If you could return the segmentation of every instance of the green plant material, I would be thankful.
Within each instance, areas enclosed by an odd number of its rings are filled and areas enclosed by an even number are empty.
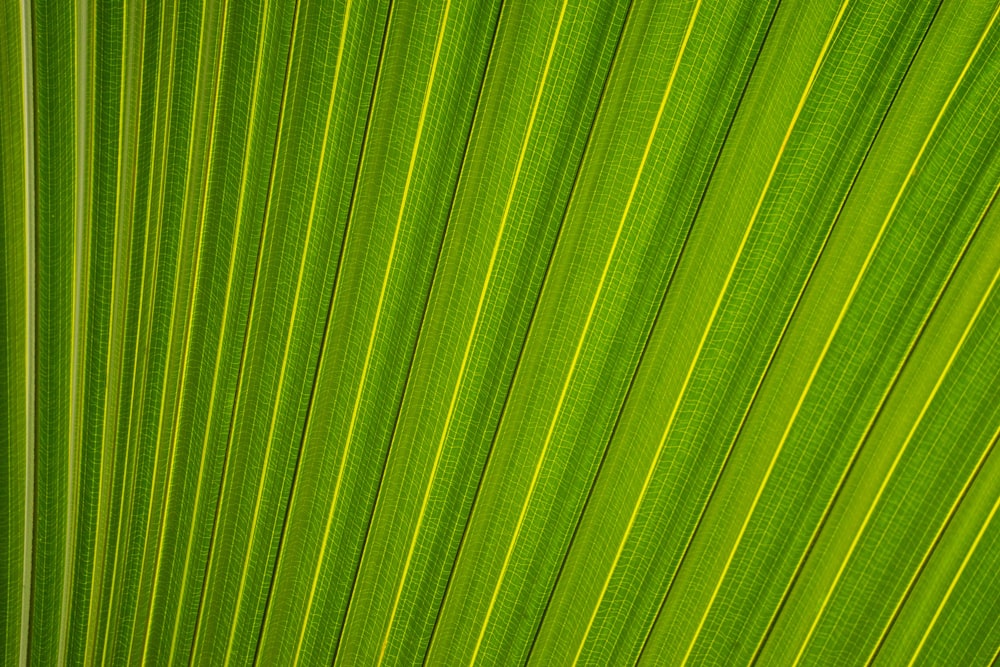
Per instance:
[[[34,495],[32,487],[34,450],[33,392],[31,387],[33,364],[32,318],[33,270],[30,244],[36,227],[36,218],[28,192],[33,188],[31,154],[26,148],[31,134],[30,107],[24,103],[29,89],[30,53],[22,39],[26,17],[21,7],[8,3],[0,9],[0,151],[0,167],[3,177],[0,187],[0,213],[2,220],[0,264],[0,343],[2,350],[0,365],[0,478],[2,505],[0,512],[1,555],[4,599],[0,609],[0,627],[4,633],[0,660],[10,665],[25,660],[26,626],[31,588],[31,546],[33,542],[32,506]]]
[[[1000,652],[1000,130],[1000,7],[995,0],[484,0],[260,0],[19,2],[0,7],[0,439],[3,665],[305,665],[996,665]]]

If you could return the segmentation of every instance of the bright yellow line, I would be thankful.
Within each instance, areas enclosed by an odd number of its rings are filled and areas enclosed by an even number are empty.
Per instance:
[[[948,276],[943,282],[932,300],[935,304],[939,303],[944,290],[953,276],[960,261],[990,208],[988,204],[983,210],[958,253],[949,270]],[[865,427],[851,458],[856,457],[860,447],[868,437],[875,423],[879,411],[889,396],[888,390],[880,398],[879,403]],[[891,389],[905,365],[904,361],[908,358],[919,338],[919,333],[916,337],[912,338],[905,352],[901,357],[903,361],[898,365],[886,386]],[[813,543],[821,527],[831,508],[833,499],[832,497],[823,510],[822,517],[810,536],[809,543]],[[926,312],[917,329],[923,331],[933,311],[933,307]],[[763,647],[763,642],[767,638],[766,633],[758,642],[753,653],[754,661]],[[781,595],[782,601],[786,598],[795,579],[794,574],[787,584]],[[835,486],[839,489],[843,484],[849,468],[845,468]],[[802,553],[796,565],[795,572],[799,572],[803,564],[806,554]],[[878,650],[877,645],[865,664],[868,665],[874,658]],[[890,628],[887,624],[876,644],[880,644],[885,632]],[[776,616],[772,614],[769,624],[773,623]],[[994,190],[991,201],[998,190]],[[890,616],[895,614],[896,609]],[[901,598],[899,605],[903,602]]]
[[[171,499],[173,489],[171,485],[175,467],[174,457],[188,372],[191,332],[196,300],[199,294],[199,286],[203,275],[199,268],[204,232],[205,199],[207,195],[215,155],[214,146],[215,141],[219,93],[221,87],[222,65],[225,52],[227,23],[229,15],[229,1],[225,0],[221,10],[220,39],[217,49],[217,61],[211,101],[207,146],[205,152],[207,156],[198,213],[197,240],[192,264],[194,271],[190,293],[181,350],[181,368],[178,383],[178,391],[173,418],[174,424],[170,437],[165,494],[166,501],[160,521],[160,530],[156,558],[154,562],[153,596],[150,606],[150,619],[158,597],[156,593],[163,548],[163,532],[166,528],[172,504]],[[173,662],[174,646],[172,639],[168,660],[168,665]],[[186,210],[187,191],[185,201],[182,211]]]
[[[979,531],[975,539],[954,576],[944,596],[940,602],[913,655],[908,663],[908,667],[912,667],[917,659],[959,580],[986,531],[1000,507],[1000,496],[994,503],[988,516]]]
[[[999,271],[994,277],[953,352],[913,426],[909,432],[869,508],[825,596],[791,667],[796,667],[799,663],[853,553],[887,485],[931,403],[980,313],[1000,274]],[[965,65],[958,79],[954,85],[920,149],[880,231],[880,239],[884,230],[920,160],[935,131],[1000,11],[999,5]],[[842,310],[836,324],[838,328],[855,293],[861,277],[875,249],[874,245],[870,251],[864,267],[853,287],[848,301]],[[795,418],[809,388],[808,384],[791,420]],[[836,331],[835,327],[823,350],[824,356]],[[822,356],[813,371],[810,381],[815,377]],[[790,422],[781,443],[783,445],[791,426]]]
[[[488,290],[515,192],[544,90],[568,3],[564,0],[557,21],[538,88],[531,110],[528,124],[522,142],[512,181],[509,188],[498,231],[489,261],[486,277],[480,292],[472,326],[464,350],[456,382],[451,397],[444,425],[437,447],[428,483],[423,496],[416,526],[410,542],[402,573],[396,589],[388,623],[381,644],[377,665],[382,664],[396,614],[421,529],[429,499],[454,414],[473,342],[477,331],[486,295]]]
[[[711,609],[743,538],[779,456],[822,364],[857,292],[883,236],[922,157],[971,62],[971,56],[958,81],[953,88],[929,131],[893,201],[869,250],[855,281],[814,366],[760,484],[726,562],[688,650],[689,655]]]
[[[195,268],[184,339],[182,344],[181,371],[178,386],[179,396],[183,396],[188,366],[188,359],[191,329],[191,320],[199,285],[202,275],[198,268],[200,260],[204,227],[204,209],[214,155],[214,146],[221,72],[225,52],[227,21],[229,14],[229,4],[227,0],[221,9],[220,39],[218,47],[218,60],[215,74],[216,78],[212,97],[207,150],[206,148],[207,162],[204,170],[206,175],[202,190],[198,228],[198,239],[193,264]],[[171,439],[166,488],[167,501],[161,521],[161,531],[166,526],[171,505],[170,500],[171,490],[169,481],[173,475],[174,463],[173,452],[178,435],[177,431],[180,415],[182,401],[179,397],[174,417],[175,423]],[[176,648],[177,630],[177,621],[184,598],[188,561],[186,556],[181,582],[180,597],[171,631],[171,641],[168,656],[168,665],[173,663]],[[150,606],[150,619],[157,600],[156,590],[160,571],[159,564],[162,557],[163,542],[160,534],[156,558],[154,563],[153,596]],[[226,308],[228,309],[228,283]],[[148,649],[148,634],[146,645]],[[192,521],[191,531],[194,525]]]
[[[793,667],[799,663],[826,608],[869,522],[900,462],[927,412],[979,317],[1000,276],[1000,269],[995,274],[938,378],[915,421],[903,442],[870,505],[847,551],[800,648],[793,663]]]
[[[998,664],[998,659],[1000,659],[1000,645],[998,645],[996,649],[995,649],[991,658],[988,662],[989,667],[993,667]]]
[[[278,155],[281,153],[284,122],[284,107],[287,98],[288,82],[286,74],[279,115],[275,147],[271,169],[272,177]],[[254,328],[257,303],[257,295],[258,283],[256,275],[260,270],[259,263],[255,269],[255,277],[250,300],[248,319],[244,337],[248,337]],[[201,646],[201,625],[205,608],[203,599],[196,616],[191,662],[194,663]],[[233,407],[233,420],[239,413],[240,401],[244,381],[243,370],[246,349],[241,359]],[[290,67],[295,55],[295,38],[298,26],[299,6],[296,2],[295,16],[289,41],[290,47],[287,71],[291,71]],[[261,232],[260,247],[267,246],[269,228],[268,224],[271,210],[269,204],[265,208]],[[220,507],[228,497],[229,480],[224,466],[218,503]],[[209,549],[204,585],[206,589],[214,571],[213,567],[216,549]],[[211,414],[206,425],[206,432],[203,438],[203,447],[207,441],[211,424]],[[212,538],[213,542],[218,531],[218,522],[213,528]],[[243,189],[246,176],[245,172],[240,184]],[[227,440],[227,448],[232,438],[231,432]],[[242,189],[240,197],[244,196]]]
[[[360,404],[370,365],[375,338],[377,333],[388,282],[395,255],[400,230],[411,184],[437,69],[444,36],[451,5],[451,1],[447,0],[438,30],[429,76],[420,112],[414,143],[412,150],[387,262],[380,290],[373,324],[368,343],[360,380],[353,407],[333,497],[327,519],[320,553],[317,560],[297,643],[293,665],[297,665],[301,656],[301,650],[307,627],[326,550],[334,512],[337,503],[347,458],[353,436]]]
[[[24,445],[24,498],[22,518],[22,553],[20,598],[19,665],[27,665],[31,611],[31,596],[33,573],[35,531],[34,518],[37,441],[36,427],[37,289],[37,255],[36,246],[37,218],[35,176],[35,133],[32,48],[31,43],[31,5],[25,0],[19,2],[19,32],[21,71],[21,118],[23,137],[22,164],[23,172],[24,258],[24,337]]]
[[[195,271],[192,284],[184,338],[182,344],[180,377],[178,383],[179,396],[183,396],[188,366],[191,318],[201,276],[198,269],[203,241],[204,221],[204,197],[209,186],[208,181],[214,156],[215,127],[217,118],[218,99],[222,62],[224,55],[228,14],[228,0],[221,9],[220,40],[218,47],[218,62],[211,106],[210,123],[206,152],[207,160],[205,169],[206,179],[202,187],[202,199],[197,232],[198,238],[192,265]],[[170,480],[173,476],[174,464],[173,452],[176,444],[178,423],[180,418],[180,398],[174,416],[174,430],[172,434],[167,466],[168,470],[165,492],[167,500],[163,515],[160,520],[160,533],[154,565],[154,571],[149,616],[150,620],[158,598],[156,594],[163,548],[162,533],[166,526],[171,505],[170,500],[171,493]],[[171,633],[172,639],[167,662],[172,664],[175,650],[176,626]],[[186,211],[188,191],[186,186],[182,214]],[[148,649],[149,636],[148,629],[144,646],[144,655]],[[162,410],[159,423],[162,427]]]
[[[510,542],[481,627],[469,664],[475,664],[493,610],[506,574],[540,475],[541,470],[585,341],[627,218],[643,173],[682,59],[701,5],[701,0],[697,0],[671,71],[666,89],[661,101],[636,174],[634,179],[607,258],[564,381],[535,469]]]

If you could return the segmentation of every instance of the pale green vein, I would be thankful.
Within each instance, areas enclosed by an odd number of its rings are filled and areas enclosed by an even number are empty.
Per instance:
[[[246,189],[249,175],[249,163],[250,147],[248,144],[241,170],[241,180],[238,202],[237,224],[230,256],[226,290],[226,297],[221,329],[216,351],[208,414],[210,419],[204,432],[193,516],[197,516],[200,499],[206,456],[210,431],[224,337],[227,325],[227,315],[230,304],[231,288],[234,270],[238,236],[241,228],[244,210]],[[286,65],[286,73],[279,110],[275,149],[272,157],[271,178],[273,183],[274,171],[281,149],[291,66],[294,61],[296,38],[299,22],[300,5],[297,0],[289,42],[289,56]],[[250,119],[248,123],[248,132],[252,133],[253,122],[256,113],[260,76],[263,59],[259,50],[255,55],[255,66],[252,97],[253,101]],[[194,525],[189,530],[182,581],[186,580],[186,575],[191,554],[192,540]],[[266,10],[263,20],[261,43],[265,42],[263,35],[266,30]],[[268,622],[265,610],[262,632],[266,629]],[[266,230],[269,209],[265,214],[263,234]],[[174,624],[179,624],[180,606]],[[197,626],[201,621],[201,612],[199,611]],[[211,569],[211,552],[209,558],[209,569]],[[185,592],[182,587],[182,599]],[[251,304],[251,321],[253,308]],[[269,2],[265,1],[265,9]]]
[[[160,533],[158,537],[151,591],[152,591],[147,626],[152,622],[158,598],[157,594],[163,549],[163,534],[166,530],[171,506],[171,497],[174,488],[171,483],[175,468],[175,454],[188,370],[191,332],[193,326],[195,301],[202,276],[199,267],[203,242],[206,202],[215,156],[215,143],[219,96],[229,14],[229,4],[226,0],[222,6],[210,112],[202,190],[200,198],[194,255],[192,263],[194,274],[190,290],[181,355],[181,368],[178,381],[178,393],[174,408],[173,425],[170,443],[168,447],[167,475],[165,485],[165,500],[163,512],[160,518]],[[186,189],[182,207],[182,215],[186,215],[187,190]],[[174,645],[173,640],[167,664],[172,663]],[[144,655],[148,649],[149,633],[147,628]],[[172,632],[172,640],[177,638]],[[178,603],[178,614],[181,607]]]
[[[985,36],[985,31],[983,36],[964,68],[934,121],[906,175],[885,217],[857,275],[846,299],[815,363],[761,481],[739,532],[694,635],[688,647],[685,662],[689,656],[725,579],[773,470],[807,397],[820,368],[841,326],[873,259],[879,245],[925,152],[969,67]]]
[[[199,266],[203,244],[205,204],[215,156],[214,146],[216,135],[217,116],[222,64],[225,50],[227,22],[229,17],[229,5],[227,0],[222,7],[211,103],[207,143],[205,150],[206,158],[199,208],[193,263],[194,273],[190,290],[181,355],[181,368],[178,381],[178,395],[174,406],[173,425],[168,451],[167,475],[164,487],[166,500],[160,522],[156,553],[147,626],[151,623],[155,613],[163,547],[163,534],[166,530],[174,487],[171,483],[175,468],[175,452],[188,370],[190,343],[195,300],[202,275]],[[186,216],[187,192],[186,188],[181,212]],[[147,627],[145,653],[148,649],[149,633]]]
[[[112,561],[113,565],[110,586],[109,603],[105,618],[105,626],[100,663],[107,662],[106,652],[112,621],[118,617],[120,595],[116,595],[116,584],[119,568],[118,553],[121,545],[130,543],[128,538],[122,539],[122,530],[125,523],[126,537],[131,533],[126,517],[126,503],[134,496],[135,466],[139,455],[130,436],[134,404],[136,373],[140,347],[137,342],[133,349],[132,362],[132,378],[125,431],[126,435],[123,478],[123,489],[118,502],[118,516]],[[138,83],[136,87],[135,104],[136,120],[132,145],[138,146],[143,120],[141,105],[145,65],[145,45],[140,50]],[[152,228],[149,219],[147,202],[146,226],[143,241],[142,274],[139,285],[139,314],[136,321],[137,327],[146,301],[146,269],[149,258],[150,232]],[[139,159],[134,159],[131,170],[131,190],[133,207],[129,212],[134,214],[135,194],[139,177]],[[143,5],[139,33],[145,39],[147,6]],[[157,56],[161,53],[163,31],[160,29],[157,44]],[[156,77],[156,88],[158,93],[159,77]],[[161,5],[161,26],[164,11]],[[154,104],[154,134],[155,130],[155,108]]]
[[[908,346],[885,389],[877,406],[873,411],[860,438],[851,456],[851,463],[844,467],[836,486],[837,491],[828,500],[820,520],[816,525],[810,537],[809,545],[801,555],[793,575],[786,585],[781,597],[782,601],[786,599],[797,579],[798,575],[820,532],[835,502],[861,447],[868,438],[885,403],[888,399],[915,347],[923,334],[930,319],[957,270],[960,263],[990,208],[989,203],[982,211],[976,222],[950,267],[948,275],[939,288],[932,301],[931,307],[927,309],[917,329],[917,334],[912,337]],[[766,631],[759,641],[753,655],[755,660],[764,647],[764,643],[770,635],[770,631]],[[779,603],[771,617],[768,628],[774,623],[783,604]],[[990,202],[997,196],[996,189]]]
[[[949,509],[919,563],[911,576],[903,593],[897,602],[873,649],[865,663],[866,667],[873,663],[882,645],[884,639],[892,626],[902,606],[908,600],[917,581],[923,572],[926,565],[938,546],[945,531],[949,527],[961,504],[964,500],[970,488],[980,472],[1000,436],[1000,427],[998,427],[988,441],[987,447],[983,451]]]
[[[991,667],[995,667],[1000,659],[1000,643],[994,651],[992,656],[990,660],[987,664]]]
[[[949,526],[965,497],[969,489],[979,473],[1000,434],[1000,427],[993,435],[953,502],[921,559],[910,578],[902,594],[897,601],[872,650],[865,663],[866,667],[872,664],[903,605],[909,597],[917,581],[929,560],[935,551],[945,531]]]
[[[257,293],[261,269],[260,261],[269,238],[271,210],[270,206],[272,189],[274,184],[276,166],[281,153],[285,113],[292,60],[295,54],[295,43],[300,7],[297,1],[290,40],[289,61],[286,65],[286,72],[278,123],[275,148],[273,153],[260,240],[251,293],[249,310],[234,399],[230,425],[234,424],[238,416],[245,378],[244,373],[247,361],[248,343],[254,330],[258,302]],[[228,497],[230,481],[228,470],[230,450],[234,433],[230,428],[226,446],[226,457],[223,468],[220,492],[217,502],[217,512],[222,508]],[[217,515],[211,538],[203,590],[207,592],[214,570],[215,558],[218,551],[214,546],[220,525]],[[201,644],[201,631],[205,607],[205,595],[203,594],[196,617],[192,651],[189,662],[195,663]],[[209,436],[207,431],[208,423],[203,447]]]
[[[27,665],[30,622],[34,531],[34,498],[36,431],[35,389],[36,331],[36,268],[37,262],[35,240],[36,236],[35,149],[35,132],[33,79],[34,71],[32,60],[30,0],[22,0],[19,4],[20,17],[22,100],[24,189],[25,285],[25,443],[23,536],[19,660],[21,666]]]
[[[98,486],[95,531],[94,551],[91,567],[91,585],[85,646],[85,662],[93,663],[97,628],[96,617],[101,596],[101,581],[105,559],[106,531],[103,524],[106,511],[104,499],[107,473],[105,462],[106,450],[114,447],[107,439],[107,427],[108,399],[115,374],[112,369],[115,357],[113,344],[118,302],[114,296],[121,288],[118,274],[122,247],[121,239],[122,231],[119,217],[123,159],[124,120],[120,115],[118,121],[115,174],[115,214],[113,224],[113,246],[110,295],[111,301],[108,317],[108,343],[106,353],[101,416],[102,444],[99,448],[98,461]],[[118,109],[124,108],[127,69],[128,19],[129,13],[127,5],[122,6],[122,38],[120,58]]]
[[[124,168],[126,167],[123,148],[127,117],[124,112],[125,108],[127,67],[125,55],[128,41],[127,14],[123,9],[123,19],[122,68],[119,97],[119,107],[122,111],[118,132],[118,151],[119,159],[117,173],[115,214],[117,226],[121,210],[121,194]],[[115,538],[112,542],[112,550],[110,558],[112,565],[109,592],[108,607],[104,615],[105,619],[104,631],[101,641],[101,655],[99,662],[103,665],[106,661],[106,650],[110,628],[115,617],[114,612],[115,588],[119,567],[118,553],[121,542],[122,517],[126,498],[124,488],[118,500],[118,517]],[[135,105],[136,116],[140,117],[140,107],[145,54],[144,38],[145,32],[146,6],[142,5],[138,40],[140,55],[138,70],[138,81]],[[109,448],[113,451],[118,446],[114,435],[108,431],[109,424],[107,403],[110,391],[111,378],[121,375],[110,370],[112,361],[109,342],[108,380],[105,386],[105,411],[103,417],[102,433],[105,446],[115,443]],[[128,296],[130,285],[126,279],[123,289],[125,293],[119,318],[119,326],[121,327],[126,314]],[[131,441],[126,439],[123,464],[127,468],[131,447]],[[137,175],[136,170],[137,160],[132,165],[131,183],[133,195]],[[133,139],[137,143],[141,117],[136,119]],[[110,472],[112,485],[114,484],[115,470],[113,459]],[[112,322],[114,322],[114,310],[119,304],[113,298]],[[145,266],[147,252],[144,244],[143,262]],[[128,231],[129,247],[132,243],[132,234]],[[91,625],[96,631],[100,627],[92,623]],[[113,281],[118,281],[117,275],[113,275]],[[102,575],[105,564],[101,562]],[[112,424],[116,423],[118,419],[111,419]],[[102,561],[108,560],[102,553]],[[107,529],[103,531],[106,540]],[[119,404],[116,399],[116,410]],[[113,486],[109,490],[109,495],[113,489]],[[148,240],[148,226],[146,237]]]
[[[451,5],[451,0],[446,0],[438,30],[428,79],[425,89],[416,131],[387,262],[379,293],[374,320],[368,342],[360,379],[354,402],[334,491],[321,544],[321,550],[316,563],[295,652],[293,665],[297,665],[301,657],[301,650],[311,613],[319,577],[326,551],[330,529],[357,420],[358,412],[366,381],[379,324],[390,274],[394,259],[412,179],[434,83]]]
[[[475,663],[487,628],[515,548],[549,448],[588,333],[626,222],[642,176],[681,62],[701,6],[701,0],[697,0],[687,25],[651,130],[646,142],[641,160],[629,192],[611,247],[604,265],[572,358],[531,479],[526,497],[523,503],[495,585],[469,661],[470,666]]]

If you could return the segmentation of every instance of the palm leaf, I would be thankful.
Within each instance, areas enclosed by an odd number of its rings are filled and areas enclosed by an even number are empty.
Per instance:
[[[69,664],[996,665],[1000,646],[1000,211],[1000,6],[991,0],[621,1],[234,0],[52,3],[24,0],[0,8],[1,404],[4,664]]]

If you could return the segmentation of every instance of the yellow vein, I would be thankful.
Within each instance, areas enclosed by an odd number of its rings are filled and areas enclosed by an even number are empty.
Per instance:
[[[286,73],[279,113],[276,146],[272,160],[272,176],[280,151],[289,86],[289,81],[295,54],[296,36],[298,31],[300,11],[300,4],[297,0],[296,5],[290,39],[289,55],[286,67]],[[216,352],[216,363],[213,379],[209,413],[210,423],[212,411],[211,407],[214,403],[219,364],[223,347],[223,336],[226,326],[226,319],[224,316],[222,330]],[[206,427],[202,448],[202,458],[199,470],[198,487],[196,495],[196,512],[198,506],[201,489],[201,485],[210,429]],[[241,186],[239,198],[239,215],[242,217],[245,188],[249,171],[249,158],[248,155],[243,167]],[[229,304],[229,292],[235,259],[236,247],[234,243],[230,259],[230,273],[227,282],[227,309]],[[257,85],[261,69],[262,60],[258,59],[255,65],[254,96],[254,113],[256,109]],[[270,621],[266,605],[260,633],[261,642],[267,631]],[[187,553],[186,558],[190,557],[193,531],[193,527],[189,532]],[[275,577],[281,565],[281,555],[279,550],[275,567]],[[269,212],[267,210],[264,222],[265,230]],[[294,504],[294,488],[290,503]],[[253,113],[249,125],[253,125]],[[178,609],[178,620],[180,616],[180,609]],[[209,564],[211,565],[211,553]]]
[[[601,605],[608,590],[647,493],[654,473],[657,468],[667,440],[706,342],[755,224],[794,129],[816,81],[820,69],[850,0],[845,0],[842,4],[833,25],[828,33],[820,53],[814,65],[804,91],[795,110],[746,228],[702,334],[656,449],[652,463],[648,469],[638,499],[634,506],[627,525],[601,590],[574,658],[574,665],[578,662]]]
[[[305,612],[298,637],[293,665],[297,665],[301,655],[301,650],[310,616],[320,573],[325,555],[333,517],[355,428],[361,400],[364,390],[389,278],[396,250],[397,243],[414,171],[439,60],[452,0],[446,0],[436,38],[430,71],[423,98],[413,148],[412,148],[388,258],[381,285],[373,324],[369,338],[359,384],[356,393],[330,508],[328,514],[321,549],[314,570]]]
[[[256,50],[249,119],[247,125],[246,146],[241,167],[241,179],[237,205],[237,214],[229,261],[223,308],[221,316],[221,326],[217,342],[207,412],[208,418],[203,435],[194,503],[185,543],[186,547],[179,587],[179,597],[172,625],[168,664],[172,664],[176,650],[180,621],[187,590],[187,580],[192,553],[193,539],[200,507],[205,465],[217,391],[219,371],[227,328],[235,264],[245,209],[245,196],[250,172],[249,163],[253,144],[255,119],[258,108],[259,84],[263,61],[262,55],[265,48],[269,13],[269,0],[264,0],[262,9],[260,47]],[[293,26],[292,40],[293,44],[295,30]]]
[[[998,663],[998,659],[1000,659],[1000,643],[994,651],[991,658],[987,664],[990,667],[995,667]]]
[[[204,177],[200,204],[199,219],[196,233],[197,239],[192,264],[194,275],[190,291],[181,356],[181,368],[178,383],[178,397],[174,408],[173,427],[169,447],[165,488],[165,500],[163,514],[160,518],[160,524],[151,590],[151,598],[147,619],[147,632],[144,644],[144,655],[148,649],[149,636],[148,627],[155,614],[163,544],[163,533],[166,529],[169,514],[172,491],[171,482],[174,472],[174,456],[182,406],[182,399],[186,386],[191,327],[193,322],[194,303],[202,275],[199,266],[203,241],[205,200],[209,186],[215,154],[214,148],[222,64],[225,50],[228,4],[228,0],[222,6],[211,105],[207,145],[205,151],[206,163],[203,169]],[[187,189],[181,214],[186,215]],[[174,656],[171,645],[170,662]]]
[[[907,666],[912,667],[920,654],[928,638],[931,633],[965,569],[997,512],[1000,507],[1000,496],[994,503],[985,521],[981,527],[958,569],[953,577],[945,594],[939,603],[932,618]]]
[[[89,143],[87,53],[88,14],[77,0],[74,4],[74,92],[75,102],[74,135],[74,160],[75,180],[74,215],[73,304],[69,410],[67,441],[67,513],[63,563],[57,657],[58,667],[64,667],[67,657],[71,598],[75,572],[77,533],[79,470],[77,441],[82,398],[81,361],[85,355],[86,340],[83,334],[87,310],[82,306],[89,292],[84,283],[89,281],[89,275],[85,275],[84,249],[89,235],[88,194],[88,147]]]
[[[523,503],[496,583],[469,662],[470,666],[475,663],[508,568],[539,478],[571,382],[612,262],[633,202],[669,97],[701,6],[701,0],[697,0],[687,25],[670,73],[666,89],[663,95],[636,174],[633,180],[608,256],[604,265],[570,364],[533,473],[526,497]]]
[[[377,664],[382,664],[396,614],[427,508],[446,440],[450,430],[471,350],[477,331],[483,308],[514,196],[546,83],[568,3],[564,0],[561,7],[549,48],[538,88],[533,101],[528,123],[522,141],[511,184],[508,191],[497,234],[490,257],[484,282],[481,289],[471,329],[465,346],[456,381],[450,400],[445,421],[435,454],[430,475],[422,500],[417,521],[408,549],[400,579],[397,584],[388,622],[381,644]]]
[[[140,454],[133,423],[139,423],[135,413],[140,412],[146,393],[145,379],[149,364],[148,350],[151,334],[152,300],[159,271],[159,249],[162,231],[154,234],[152,220],[154,165],[158,163],[156,148],[159,136],[159,117],[162,73],[155,75],[152,127],[152,138],[147,177],[148,193],[145,209],[145,224],[138,310],[134,324],[137,330],[131,365],[131,387],[129,391],[127,415],[124,420],[124,431],[126,440],[125,471],[123,475],[123,490],[119,500],[119,514],[115,548],[116,554],[120,544],[131,544],[135,517],[136,484]],[[108,641],[111,618],[126,618],[126,626],[118,631],[134,636],[127,627],[135,621],[134,608],[131,613],[121,612],[126,589],[123,584],[115,594],[115,579],[118,565],[116,561],[112,576],[112,598],[107,614],[104,643]],[[132,145],[138,145],[143,121],[141,96],[145,69],[145,47],[140,58],[138,90],[140,94],[135,96],[135,108],[138,119]],[[139,158],[132,161],[132,208],[130,215],[134,214],[139,175]],[[160,67],[164,52],[164,29],[158,29],[156,67]],[[166,3],[161,3],[159,26],[165,25]],[[146,6],[143,6],[141,34],[145,35]],[[101,663],[107,662],[102,652]],[[151,260],[153,265],[151,270],[147,268]],[[125,537],[121,537],[123,522]],[[110,660],[114,660],[113,648]],[[132,649],[130,640],[128,650]]]
[[[37,224],[35,182],[35,133],[32,49],[30,9],[28,0],[19,2],[21,52],[23,157],[25,284],[25,357],[24,361],[25,399],[25,460],[22,561],[19,654],[19,665],[27,665],[31,607],[32,569],[33,565],[36,427],[35,390],[36,328],[36,272],[37,262],[35,240]]]
[[[142,272],[139,289],[140,301],[136,318],[136,326],[141,332],[143,319],[143,314],[148,312],[149,308],[147,296],[148,292],[147,283],[151,285],[155,284],[155,277],[147,281],[148,271],[146,267],[149,262],[149,254],[153,256],[153,273],[155,274],[158,263],[159,234],[156,235],[151,253],[150,237],[153,233],[153,225],[150,224],[152,203],[154,196],[147,196],[145,216],[146,225],[143,246]],[[143,351],[148,348],[149,336],[149,327],[147,324],[143,345],[138,342],[139,334],[133,352],[133,381],[129,398],[129,408],[125,426],[126,436],[131,444],[134,440],[132,426],[136,410],[136,389],[145,375],[149,357]],[[153,109],[153,129],[151,145],[155,147],[157,143],[159,125],[156,121],[160,107],[160,83],[162,76],[155,77]],[[155,148],[150,150],[148,183],[150,194],[152,190],[152,173],[156,158]],[[161,56],[164,50],[164,30],[160,29],[158,33],[157,50],[157,66],[159,66]],[[141,110],[141,98],[135,102],[139,109],[140,123],[137,123],[137,129],[133,141],[137,144],[141,133],[138,128],[142,121]],[[133,163],[132,176],[134,190],[138,179],[138,159]],[[162,3],[160,13],[160,26],[165,22],[166,3]],[[134,473],[130,485],[129,499],[134,495],[135,482]],[[140,69],[140,82],[139,89],[141,91],[144,65]],[[135,369],[140,368],[139,357],[143,357],[142,369],[141,373]],[[130,535],[130,525],[126,529]],[[126,537],[126,543],[130,538]],[[145,6],[143,10],[145,16]]]
[[[257,486],[257,491],[248,540],[248,557],[244,558],[236,601],[233,621],[231,623],[224,661],[226,665],[230,661],[243,599],[249,563],[255,541],[259,514],[272,447],[277,415],[283,392],[287,363],[296,322],[303,276],[306,264],[328,145],[329,132],[336,100],[341,66],[351,12],[352,0],[347,0],[338,47],[333,81],[329,100],[320,153],[307,222],[305,239],[300,261],[289,326],[286,335],[278,382],[277,393],[272,410],[260,480]]]
[[[86,216],[87,222],[87,246],[85,254],[89,255],[93,223],[93,219],[94,155],[95,151],[93,149],[96,121],[90,115],[87,130],[88,143],[87,150],[88,157],[87,166],[87,183],[88,191]],[[86,81],[92,97],[96,97],[97,79],[96,68],[92,68]],[[83,384],[81,401],[86,403],[86,399],[91,389],[88,375],[84,372],[82,380]],[[91,19],[95,25],[97,22],[97,5],[91,5]],[[82,334],[85,350],[89,349],[85,327]],[[86,418],[83,408],[77,417],[81,422],[81,427]],[[96,51],[95,40],[88,40],[88,49]],[[87,282],[88,288],[90,281],[90,269],[88,265]],[[96,546],[90,556],[97,559]],[[84,322],[89,321],[89,313],[86,313]],[[84,361],[84,371],[86,371],[86,362]],[[86,354],[82,357],[85,361]],[[83,474],[81,469],[81,478]]]
[[[265,207],[258,253],[257,264],[250,301],[250,308],[244,338],[245,343],[249,340],[254,327],[257,304],[257,290],[259,285],[260,263],[264,248],[268,243],[270,227],[271,205],[270,195],[273,189],[276,170],[283,143],[285,114],[290,86],[290,80],[295,53],[296,37],[298,30],[301,5],[296,1],[292,29],[289,39],[289,52],[279,111],[275,148],[272,157],[267,201]],[[242,393],[247,350],[247,345],[244,343],[233,406],[230,426],[236,422]],[[205,579],[202,585],[203,591],[207,590],[214,570],[215,557],[218,550],[212,546],[219,531],[219,521],[217,516],[213,529],[208,556]],[[206,605],[204,591],[203,593],[196,618],[192,654],[189,662],[194,662],[201,645],[201,629]],[[228,495],[230,479],[227,474],[229,455],[227,450],[226,461],[223,468],[220,493],[217,503],[217,509],[223,507]],[[227,441],[227,448],[231,443],[233,432],[231,427]]]
[[[792,667],[798,665],[850,560],[903,456],[907,450],[924,418],[980,315],[1000,276],[998,269],[970,319],[913,424],[898,451],[888,471],[884,477],[860,525],[855,532],[854,537],[832,581],[794,660]]]
[[[611,61],[610,68],[605,78],[605,83],[599,99],[596,118],[600,118],[602,114],[602,102],[608,81],[612,80],[618,64],[618,48],[625,40],[624,36],[629,24],[629,17],[632,13],[630,8],[626,13],[623,27],[618,39],[614,54]],[[590,161],[591,140],[593,136],[592,132],[587,134],[580,167],[578,171],[586,169]],[[571,189],[569,200],[564,208],[567,212],[564,217],[568,216],[568,212],[575,204],[575,197],[578,180],[574,179]],[[436,622],[429,644],[424,654],[430,655],[433,651],[438,636],[436,632],[437,626]],[[446,606],[452,594],[451,581],[449,580],[441,607]],[[464,543],[464,537],[461,545],[460,543],[456,563],[453,568],[460,566],[463,555],[462,547]],[[543,280],[540,294],[544,296],[547,283]],[[474,518],[476,510],[474,502],[472,510]],[[514,382],[517,383],[517,368],[514,377]],[[486,471],[489,471],[489,459],[487,465]],[[529,326],[529,338],[531,330]]]
[[[983,39],[981,39],[934,121],[900,187],[885,217],[854,281],[846,299],[815,363],[762,479],[758,487],[749,509],[714,589],[688,650],[689,655],[712,607],[744,536],[772,472],[815,380],[835,337],[839,330],[873,259],[875,253],[925,152],[969,67]]]

